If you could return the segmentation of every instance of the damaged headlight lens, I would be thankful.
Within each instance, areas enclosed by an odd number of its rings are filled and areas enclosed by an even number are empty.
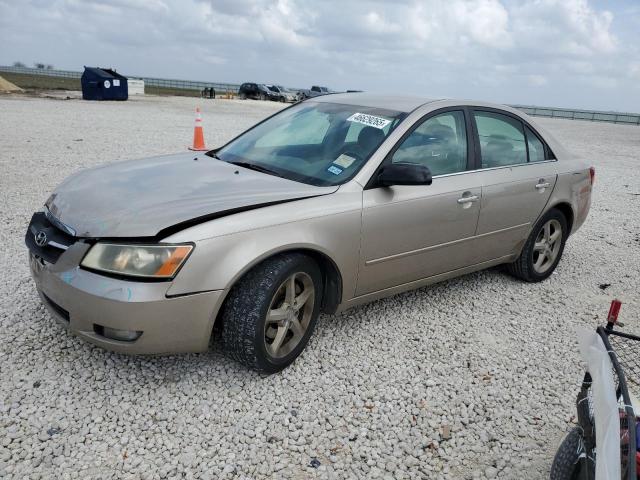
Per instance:
[[[97,243],[89,251],[82,261],[81,266],[91,269],[117,274],[129,276],[156,278],[172,278],[177,272],[189,255],[194,246],[190,245],[125,245],[106,243]]]

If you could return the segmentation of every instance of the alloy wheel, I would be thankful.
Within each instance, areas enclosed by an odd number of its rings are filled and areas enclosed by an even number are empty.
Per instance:
[[[296,272],[289,276],[276,291],[271,301],[267,314],[265,324],[264,339],[267,352],[274,358],[281,358],[292,352],[304,337],[313,315],[315,299],[315,290],[313,282],[310,276],[303,272]]]
[[[537,235],[533,250],[533,268],[537,273],[542,274],[546,273],[554,264],[558,256],[562,243],[562,235],[563,237],[562,227],[559,221],[555,219],[551,219],[544,224]]]

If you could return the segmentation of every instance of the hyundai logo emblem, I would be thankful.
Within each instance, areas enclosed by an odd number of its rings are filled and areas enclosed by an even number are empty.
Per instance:
[[[44,247],[47,243],[48,239],[46,233],[46,232],[41,230],[35,234],[35,242],[37,246]]]

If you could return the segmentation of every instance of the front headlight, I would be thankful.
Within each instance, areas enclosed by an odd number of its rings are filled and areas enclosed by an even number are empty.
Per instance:
[[[193,245],[127,245],[107,243],[97,243],[89,251],[82,261],[80,266],[100,271],[129,276],[156,278],[172,278],[187,258],[193,248]]]

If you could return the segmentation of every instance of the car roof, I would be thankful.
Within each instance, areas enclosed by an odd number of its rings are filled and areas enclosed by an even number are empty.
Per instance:
[[[360,92],[355,93],[346,93],[330,94],[318,97],[314,97],[311,101],[327,103],[337,103],[349,105],[354,105],[406,112],[410,112],[423,105],[437,100],[421,97],[394,95],[388,95]]]
[[[461,106],[480,107],[487,107],[513,114],[523,119],[541,135],[549,145],[556,156],[565,157],[572,156],[547,130],[524,112],[505,105],[481,101],[452,99],[433,99],[415,96],[388,95],[362,92],[352,93],[331,93],[306,100],[312,102],[335,103],[392,110],[409,113],[426,104],[437,103],[434,108],[441,108]]]
[[[528,117],[521,111],[505,105],[481,101],[456,99],[437,99],[415,96],[391,95],[380,94],[361,92],[354,92],[350,93],[343,93],[329,94],[309,99],[314,102],[335,103],[385,109],[409,113],[424,105],[437,102],[443,107],[463,106],[480,107],[488,107],[513,113],[528,119]]]

